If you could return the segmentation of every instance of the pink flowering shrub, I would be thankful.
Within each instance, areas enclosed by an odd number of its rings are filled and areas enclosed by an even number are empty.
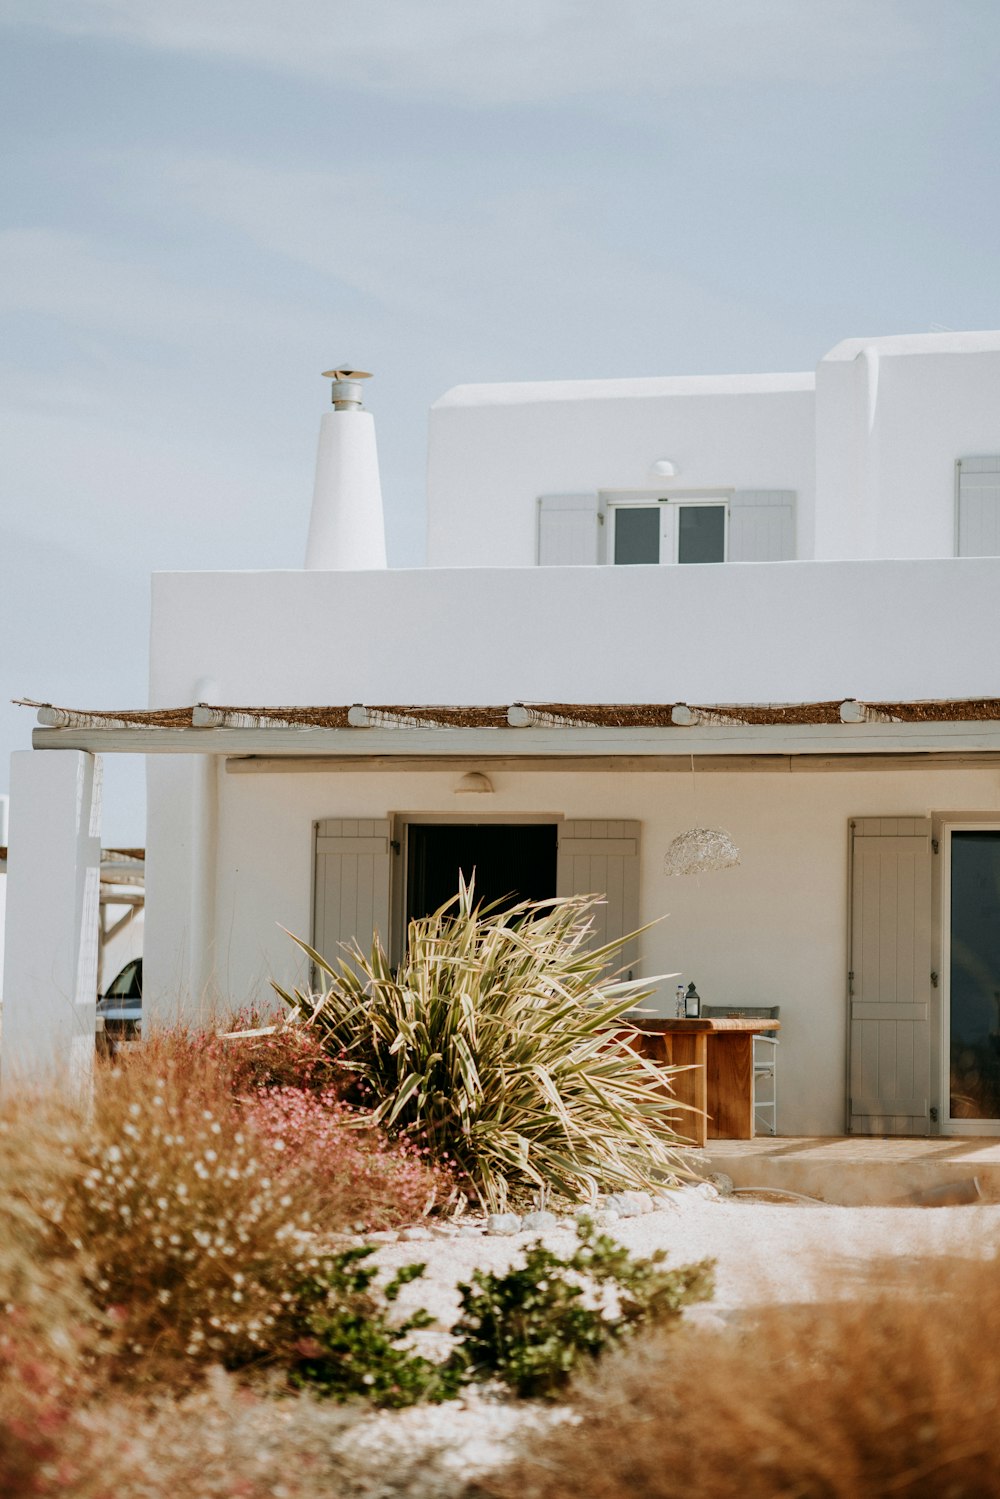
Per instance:
[[[219,1018],[212,1030],[178,1025],[151,1031],[140,1051],[131,1053],[123,1060],[126,1067],[138,1056],[140,1068],[174,1066],[190,1069],[193,1077],[215,1096],[223,1089],[235,1098],[266,1088],[289,1087],[326,1092],[335,1086],[341,1094],[354,1088],[354,1080],[341,1069],[313,1028],[246,1008]],[[270,1034],[251,1034],[269,1030]]]
[[[265,1090],[244,1100],[244,1115],[268,1147],[276,1175],[286,1170],[307,1171],[323,1214],[360,1230],[382,1228],[418,1217],[448,1197],[451,1184],[444,1171],[428,1162],[428,1153],[406,1141],[390,1142],[364,1114],[343,1102],[333,1088],[314,1094],[299,1088],[285,1087]]]

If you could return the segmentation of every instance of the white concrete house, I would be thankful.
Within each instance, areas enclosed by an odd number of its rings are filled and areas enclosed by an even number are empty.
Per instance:
[[[1000,610],[1000,332],[852,340],[837,346],[811,374],[593,381],[455,388],[430,413],[429,567],[386,570],[372,418],[359,408],[361,386],[340,371],[323,428],[306,568],[296,572],[158,574],[154,579],[149,710],[103,716],[43,709],[33,751],[14,758],[9,902],[23,924],[60,847],[64,935],[58,993],[77,997],[76,1031],[86,1033],[85,914],[96,833],[88,799],[93,756],[103,751],[148,754],[146,1012],[166,1017],[266,996],[270,975],[286,984],[304,974],[283,926],[335,954],[338,942],[380,934],[398,952],[407,916],[429,908],[474,863],[482,889],[535,895],[601,890],[609,935],[667,915],[631,954],[637,973],[681,972],[710,1004],[781,1004],[780,1133],[1000,1133],[1000,655],[993,644]],[[4,1076],[31,1064],[55,968],[40,966],[20,925],[8,928]],[[710,876],[670,877],[663,861],[673,838],[691,827],[724,828],[741,850],[741,865]],[[657,1001],[669,1010],[675,979]]]

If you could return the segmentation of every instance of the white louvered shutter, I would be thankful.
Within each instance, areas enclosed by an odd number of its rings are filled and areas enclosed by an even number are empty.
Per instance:
[[[336,969],[338,961],[346,957],[342,945],[356,941],[363,952],[370,952],[375,932],[388,948],[391,859],[390,828],[388,820],[326,819],[316,824],[313,947]]]
[[[560,824],[558,839],[557,894],[561,896],[576,894],[598,894],[606,899],[595,911],[593,945],[597,947],[635,930],[639,924],[639,849],[640,823],[635,821],[571,820]],[[634,972],[639,958],[637,941],[623,949],[613,966]]]
[[[852,822],[852,868],[850,976],[850,1131],[865,1134],[926,1135],[929,1127],[932,882],[931,824],[928,818],[861,818]]]
[[[604,510],[598,493],[542,495],[538,502],[538,565],[593,565],[604,561]]]
[[[737,490],[730,499],[727,561],[747,562],[795,560],[796,555],[796,492],[792,490]]]
[[[958,556],[1000,556],[1000,456],[983,456],[959,459],[957,466],[958,475],[957,498],[957,542],[956,551]]]

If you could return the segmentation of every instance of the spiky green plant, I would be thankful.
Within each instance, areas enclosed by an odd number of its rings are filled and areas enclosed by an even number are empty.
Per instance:
[[[322,994],[276,989],[301,1020],[318,1027],[341,1064],[368,1086],[379,1124],[424,1143],[435,1158],[453,1163],[489,1209],[502,1209],[514,1187],[588,1200],[600,1189],[647,1188],[680,1171],[675,1103],[665,1089],[671,1069],[646,1061],[627,1046],[634,1029],[622,1018],[651,992],[646,984],[607,977],[628,936],[595,949],[589,945],[596,895],[521,903],[506,911],[475,906],[473,885],[462,883],[458,895],[430,916],[410,922],[406,957],[395,972],[377,935],[369,956],[353,946],[335,968],[325,957],[299,942],[329,986]]]

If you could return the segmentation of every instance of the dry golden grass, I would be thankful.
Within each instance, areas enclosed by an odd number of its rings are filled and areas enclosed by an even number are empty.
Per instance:
[[[759,1499],[981,1499],[1000,1494],[1000,1443],[996,1421],[1000,1394],[1000,1274],[996,1263],[951,1262],[873,1272],[866,1287],[851,1286],[851,1299],[755,1312],[727,1331],[688,1328],[677,1335],[643,1340],[605,1361],[571,1393],[581,1421],[562,1428],[476,1492],[484,1499]]]
[[[183,1384],[212,1362],[235,1366],[280,1358],[300,1335],[297,1291],[328,1255],[331,1233],[415,1220],[433,1198],[447,1198],[450,1183],[414,1154],[392,1146],[372,1126],[360,1127],[332,1093],[318,1091],[309,1049],[253,1058],[179,1031],[131,1053],[123,1065],[98,1067],[91,1101],[74,1106],[57,1096],[21,1097],[0,1116],[0,1305],[9,1311],[1,1328],[7,1365],[38,1356],[52,1367],[74,1357],[80,1328],[101,1348],[101,1378],[164,1379]],[[288,1087],[297,1060],[303,1062],[307,1087]],[[277,1078],[285,1086],[236,1092]]]

